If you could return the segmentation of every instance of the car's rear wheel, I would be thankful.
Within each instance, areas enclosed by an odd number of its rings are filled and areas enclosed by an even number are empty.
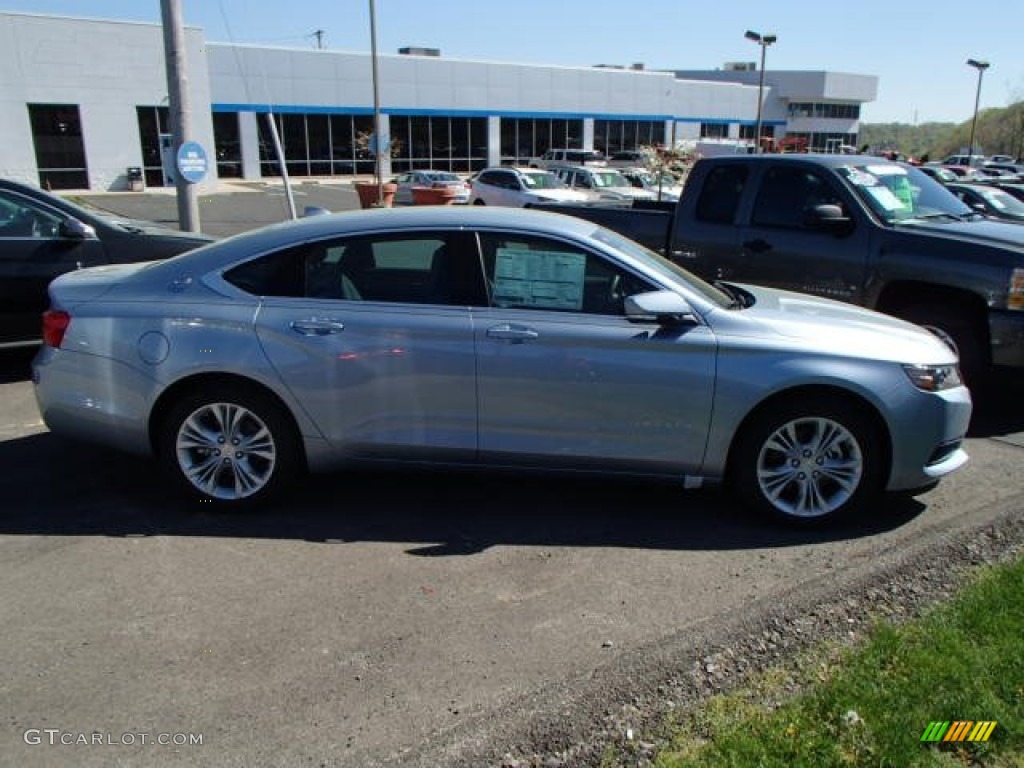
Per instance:
[[[484,206],[485,204],[484,200],[478,198],[478,199],[474,200],[473,204],[476,205],[480,206]]]
[[[299,445],[294,428],[279,404],[262,392],[218,385],[189,393],[172,407],[164,420],[160,437],[160,461],[164,469],[181,490],[193,498],[225,509],[250,507],[266,501],[288,484],[295,476],[299,463]]]
[[[882,438],[865,408],[844,400],[827,397],[810,397],[790,400],[763,410],[748,423],[738,439],[731,470],[735,490],[747,505],[776,519],[800,526],[816,526],[830,523],[851,514],[878,497],[882,487],[883,451]]]

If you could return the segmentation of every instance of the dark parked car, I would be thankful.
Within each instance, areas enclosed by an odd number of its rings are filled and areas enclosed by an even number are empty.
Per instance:
[[[35,187],[7,180],[0,180],[0,349],[38,344],[41,339],[41,315],[47,304],[47,285],[57,276],[82,267],[163,259],[213,241],[209,236],[178,231],[152,224],[109,217],[88,210]]]
[[[971,208],[980,213],[1006,221],[1018,223],[1024,223],[1024,203],[1009,192],[998,187],[982,184],[951,183],[946,185],[949,190]]]

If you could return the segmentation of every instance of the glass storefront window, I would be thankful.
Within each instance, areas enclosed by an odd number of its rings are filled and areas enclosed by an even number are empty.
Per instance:
[[[89,185],[84,146],[78,105],[28,104],[28,109],[39,175],[40,186],[46,189],[88,189]]]
[[[241,149],[239,131],[238,113],[213,113],[214,140],[217,168],[217,174],[219,178],[242,178]]]

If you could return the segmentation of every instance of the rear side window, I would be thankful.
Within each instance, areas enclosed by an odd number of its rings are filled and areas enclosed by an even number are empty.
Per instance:
[[[723,165],[713,169],[706,178],[696,207],[697,220],[711,223],[732,224],[735,219],[748,174],[747,167],[739,165]]]
[[[486,299],[476,248],[465,247],[466,239],[452,233],[425,233],[375,238],[357,237],[312,242],[264,256],[230,270],[224,276],[226,280],[242,290],[255,295],[333,300],[455,305],[484,305]]]

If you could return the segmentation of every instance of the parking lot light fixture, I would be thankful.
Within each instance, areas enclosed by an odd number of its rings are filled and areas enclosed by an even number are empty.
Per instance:
[[[976,96],[969,142],[967,152],[969,166],[973,164],[972,160],[974,152],[974,144],[982,81],[984,71],[990,66],[990,62],[971,58],[967,60],[966,64],[976,69],[978,73]]]
[[[764,82],[765,59],[767,47],[776,42],[777,36],[773,34],[767,34],[763,35],[747,29],[744,37],[758,44],[761,48],[759,75],[758,96],[756,126],[755,132],[756,152],[760,153],[762,149],[761,135],[762,131],[762,113]]]

